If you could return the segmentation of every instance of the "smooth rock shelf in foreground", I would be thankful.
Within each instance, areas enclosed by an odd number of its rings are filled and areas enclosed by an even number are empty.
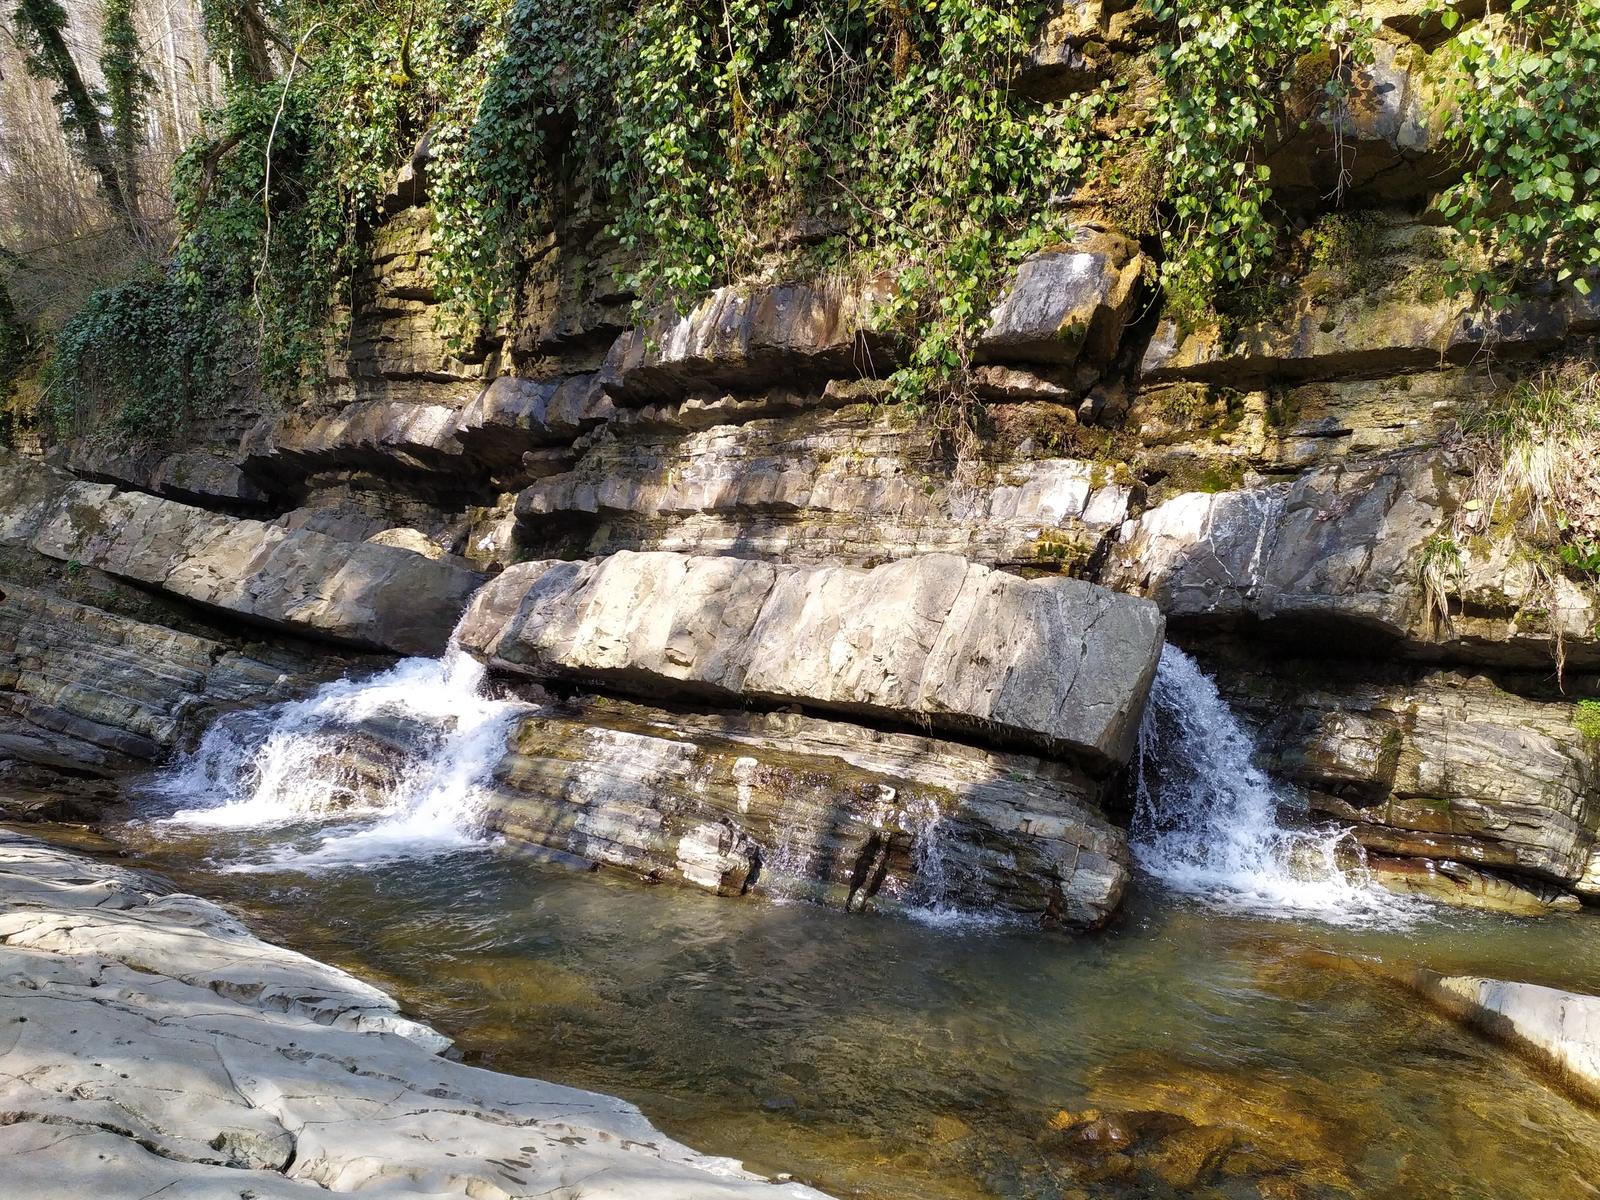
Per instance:
[[[705,1200],[758,1195],[783,1200],[827,1200],[812,1188],[761,1181],[730,1160],[701,1155],[662,1136],[631,1104],[595,1093],[476,1069],[437,1056],[448,1040],[397,1013],[393,999],[339,970],[260,941],[216,905],[188,895],[162,895],[148,879],[12,834],[0,836],[0,1196],[59,1199],[274,1200],[350,1192],[389,1197],[584,1197],[588,1200]]]
[[[541,561],[513,565],[479,592],[458,632],[463,646],[499,669],[645,695],[810,707],[877,721],[917,725],[995,745],[1025,746],[1072,759],[1101,774],[1128,761],[1162,644],[1164,621],[1153,604],[1071,578],[1024,579],[946,555],[928,555],[868,570],[787,565],[659,552],[624,552],[589,562]]]

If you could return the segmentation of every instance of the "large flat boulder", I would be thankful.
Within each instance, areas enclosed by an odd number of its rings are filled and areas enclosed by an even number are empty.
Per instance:
[[[1024,579],[943,554],[910,559],[869,570],[790,566],[730,558],[623,552],[587,562],[543,561],[514,565],[480,591],[459,631],[463,646],[503,670],[646,695],[800,706],[899,725],[917,725],[993,744],[1028,746],[1107,772],[1129,758],[1162,643],[1163,620],[1153,605],[1076,579]]]
[[[438,653],[481,576],[459,560],[432,560],[402,548],[369,542],[343,542],[316,532],[227,516],[141,493],[123,492],[110,485],[78,482],[61,489],[48,516],[38,523],[32,547],[49,558],[90,567],[255,622],[354,646],[414,654]]]

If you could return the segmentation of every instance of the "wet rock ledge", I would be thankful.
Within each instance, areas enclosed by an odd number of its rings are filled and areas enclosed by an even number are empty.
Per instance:
[[[95,1200],[156,1196],[184,1200],[248,1197],[260,1200],[359,1192],[395,1197],[528,1197],[579,1194],[591,1200],[693,1200],[761,1196],[782,1200],[827,1200],[809,1187],[759,1180],[731,1160],[703,1156],[663,1136],[630,1103],[598,1094],[473,1068],[438,1056],[449,1040],[399,1015],[392,998],[337,969],[260,941],[216,905],[192,896],[163,893],[152,880],[15,835],[0,832],[0,1195]]]

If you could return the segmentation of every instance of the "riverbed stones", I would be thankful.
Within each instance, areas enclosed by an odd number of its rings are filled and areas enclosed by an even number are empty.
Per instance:
[[[708,1200],[759,1195],[781,1200],[826,1200],[811,1188],[759,1180],[731,1160],[703,1156],[664,1137],[631,1104],[594,1093],[472,1068],[438,1056],[449,1040],[400,1014],[392,998],[337,969],[260,941],[213,903],[164,890],[129,872],[10,835],[0,835],[0,1101],[0,1194],[74,1200],[153,1196],[295,1198],[350,1191],[403,1197],[547,1197],[577,1188],[595,1200]]]
[[[867,570],[838,567],[801,567],[729,558],[623,552],[588,562],[542,561],[513,565],[481,590],[460,627],[461,644],[496,667],[524,675],[651,696],[804,707],[894,725],[914,724],[992,745],[1026,746],[1071,758],[1102,775],[1128,760],[1162,643],[1163,621],[1153,605],[1075,579],[1022,579],[947,555],[929,555]]]
[[[438,653],[481,576],[460,560],[432,560],[397,547],[372,542],[348,543],[311,531],[240,519],[144,494],[120,491],[109,485],[79,482],[66,487],[33,538],[32,548],[51,559],[88,566],[251,621],[354,646],[418,654]]]

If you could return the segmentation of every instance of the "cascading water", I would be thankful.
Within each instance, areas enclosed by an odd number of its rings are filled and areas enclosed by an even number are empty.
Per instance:
[[[1215,682],[1184,652],[1166,645],[1139,736],[1132,847],[1137,863],[1171,889],[1226,907],[1283,917],[1313,917],[1339,924],[1394,923],[1412,918],[1417,906],[1369,884],[1360,868],[1340,863],[1351,858],[1347,832],[1334,827],[1287,828],[1280,819],[1281,810],[1304,806],[1254,765],[1255,742],[1218,692]]]
[[[208,730],[197,748],[155,779],[151,791],[178,807],[163,820],[175,824],[246,830],[309,826],[310,838],[284,838],[253,859],[232,864],[237,871],[279,866],[314,869],[434,853],[482,841],[477,818],[485,783],[504,750],[509,722],[531,705],[487,697],[483,689],[484,667],[453,644],[439,659],[407,659],[369,680],[329,682],[306,699],[223,717]]]

